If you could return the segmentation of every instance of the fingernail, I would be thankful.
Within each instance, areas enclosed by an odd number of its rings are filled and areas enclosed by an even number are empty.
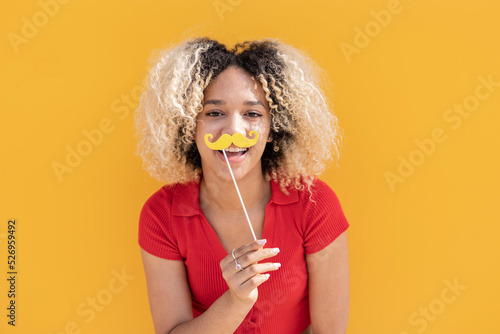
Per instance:
[[[276,268],[280,268],[281,267],[281,263],[274,263],[274,265]]]
[[[280,249],[278,248],[275,248],[271,249],[271,252],[274,254],[278,254],[280,251]]]
[[[262,245],[263,245],[268,241],[265,239],[260,239],[262,240],[258,240],[257,243],[257,244]]]
[[[266,279],[270,277],[270,274],[265,274],[266,278]]]

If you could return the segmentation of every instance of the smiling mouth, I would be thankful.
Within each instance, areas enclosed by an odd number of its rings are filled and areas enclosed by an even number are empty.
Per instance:
[[[249,148],[242,148],[236,147],[238,148],[229,148],[225,149],[226,153],[226,154],[228,158],[233,157],[241,156],[245,154],[249,151]],[[222,155],[224,154],[222,150],[218,150]]]

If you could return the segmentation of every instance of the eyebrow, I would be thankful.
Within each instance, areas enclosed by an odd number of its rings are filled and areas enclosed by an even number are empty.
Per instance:
[[[205,106],[209,104],[216,105],[222,105],[226,104],[226,101],[219,99],[211,99],[206,101],[205,101],[203,105],[205,105]],[[260,105],[265,108],[265,106],[261,101],[257,100],[248,100],[243,102],[244,106],[245,105],[251,106]]]

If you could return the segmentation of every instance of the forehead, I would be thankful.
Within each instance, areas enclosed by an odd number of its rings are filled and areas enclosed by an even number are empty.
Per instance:
[[[206,89],[204,93],[205,100],[209,98],[220,98],[226,100],[233,100],[254,98],[260,100],[263,104],[267,103],[265,97],[265,93],[260,82],[248,72],[242,68],[234,67],[229,67],[218,75],[210,85]]]

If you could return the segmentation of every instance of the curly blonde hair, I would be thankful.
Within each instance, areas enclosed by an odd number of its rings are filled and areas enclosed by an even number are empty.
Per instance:
[[[333,156],[339,157],[339,148],[342,136],[337,117],[333,115],[319,84],[319,69],[310,58],[298,50],[275,39],[264,39],[260,41],[248,41],[235,45],[233,49],[227,49],[225,45],[206,37],[199,37],[181,43],[160,53],[153,58],[151,68],[145,82],[146,89],[135,112],[138,143],[136,154],[142,156],[144,169],[160,182],[171,183],[185,183],[199,180],[201,173],[201,159],[194,142],[197,115],[203,110],[204,90],[221,72],[230,66],[243,68],[260,81],[270,108],[272,142],[267,144],[262,157],[262,170],[267,180],[274,179],[286,194],[289,187],[302,190],[305,184],[310,189],[315,176],[319,175]]]

